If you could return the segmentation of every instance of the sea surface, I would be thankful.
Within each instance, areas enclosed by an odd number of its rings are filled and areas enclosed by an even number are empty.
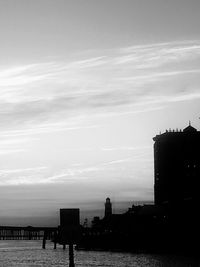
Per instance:
[[[108,252],[88,251],[75,251],[75,267],[109,267],[171,267],[196,267],[200,266],[199,260],[184,256],[164,255],[137,254],[131,253]],[[0,240],[0,267],[13,267],[11,266],[19,267],[54,267],[67,266],[69,265],[68,258],[68,249],[64,250],[63,251],[62,246],[57,246],[56,250],[53,249],[53,243],[48,242],[45,250],[41,248],[42,244],[42,240],[38,241],[6,240],[7,241]]]

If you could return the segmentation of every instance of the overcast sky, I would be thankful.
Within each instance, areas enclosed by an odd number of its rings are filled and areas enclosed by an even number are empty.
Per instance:
[[[83,210],[98,210],[108,195],[114,203],[125,201],[153,201],[153,137],[168,128],[183,129],[191,119],[193,127],[200,129],[200,90],[199,86],[200,78],[200,0],[194,0],[63,0],[0,0],[0,30],[1,34],[0,51],[0,224],[13,223],[22,223],[19,218],[28,218],[33,216],[38,223],[49,223],[44,218],[55,217],[59,208],[79,207]]]

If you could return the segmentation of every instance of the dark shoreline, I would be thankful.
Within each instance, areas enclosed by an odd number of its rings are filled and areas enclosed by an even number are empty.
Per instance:
[[[190,251],[183,251],[161,250],[151,250],[153,251],[145,250],[134,250],[128,249],[130,250],[119,249],[109,248],[111,249],[99,248],[91,248],[77,247],[76,245],[75,250],[78,251],[82,251],[105,252],[119,253],[138,254],[152,255],[163,256],[168,256],[170,255],[174,257],[175,256],[187,258],[192,259],[199,260],[199,265],[200,263],[200,254],[198,253],[194,253]]]

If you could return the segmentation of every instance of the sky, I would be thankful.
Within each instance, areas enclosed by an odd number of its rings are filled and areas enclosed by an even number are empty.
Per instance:
[[[0,30],[1,34],[0,51],[0,225],[12,224],[55,225],[59,223],[58,216],[60,208],[80,207],[82,218],[95,215],[103,216],[104,202],[106,197],[110,197],[113,204],[114,213],[124,210],[134,203],[152,202],[154,198],[153,185],[154,181],[153,158],[153,136],[168,129],[185,129],[190,119],[193,126],[200,130],[200,90],[199,86],[200,78],[200,0],[35,0],[0,0]]]

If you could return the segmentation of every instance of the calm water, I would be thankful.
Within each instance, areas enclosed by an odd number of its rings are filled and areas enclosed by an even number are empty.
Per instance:
[[[13,266],[18,267],[18,266],[23,267],[51,267],[68,266],[68,250],[63,251],[62,247],[58,246],[57,250],[53,250],[53,244],[49,242],[47,244],[47,248],[44,250],[41,249],[41,245],[42,241],[4,241],[0,240],[0,267],[9,267]],[[196,267],[200,266],[199,262],[189,258],[180,256],[165,256],[142,254],[121,253],[100,252],[75,251],[75,267],[89,267],[93,266],[98,267],[106,267],[110,266],[121,267],[172,267]]]

